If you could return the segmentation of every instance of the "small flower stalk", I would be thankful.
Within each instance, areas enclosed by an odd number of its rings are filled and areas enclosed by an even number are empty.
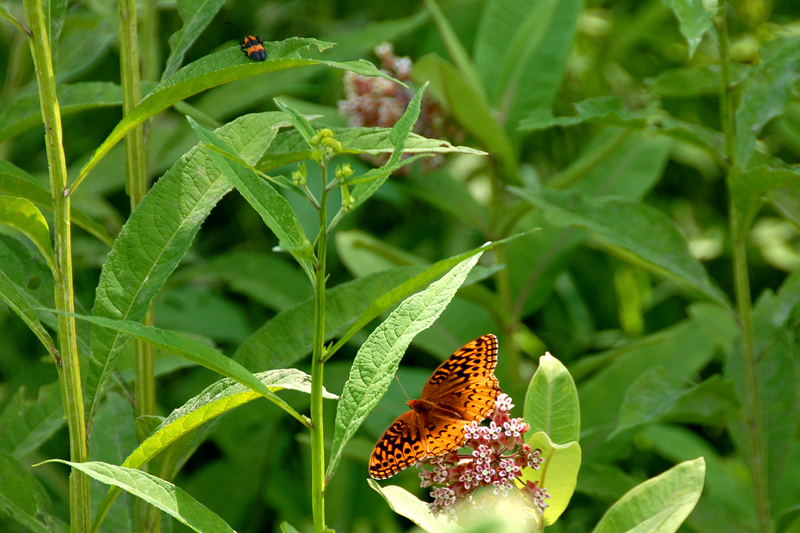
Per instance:
[[[453,451],[441,456],[429,458],[417,464],[422,488],[432,487],[431,495],[434,501],[428,505],[435,516],[443,514],[454,520],[462,516],[472,517],[487,514],[487,510],[492,508],[499,498],[522,496],[521,520],[534,519],[539,520],[548,506],[546,501],[550,496],[545,488],[538,486],[538,482],[524,482],[519,478],[525,468],[539,469],[544,462],[539,449],[532,450],[530,446],[524,443],[524,435],[531,427],[521,418],[510,418],[508,413],[513,406],[511,397],[502,393],[496,401],[488,426],[474,421],[464,427],[465,437],[464,447],[471,449],[472,453],[464,454]]]

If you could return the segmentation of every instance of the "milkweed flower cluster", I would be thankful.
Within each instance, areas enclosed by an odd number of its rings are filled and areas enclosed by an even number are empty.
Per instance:
[[[522,507],[522,519],[540,517],[548,506],[546,501],[550,496],[545,488],[538,486],[538,482],[522,482],[519,477],[524,468],[539,469],[544,461],[539,449],[532,450],[530,446],[524,443],[524,435],[531,427],[521,418],[510,418],[508,413],[513,406],[511,397],[502,393],[496,401],[494,410],[490,415],[490,424],[486,426],[474,421],[464,427],[466,439],[464,445],[473,451],[469,454],[460,454],[454,451],[441,456],[426,459],[417,464],[422,487],[432,487],[431,495],[434,501],[428,505],[433,515],[443,514],[454,519],[466,509],[473,514],[483,514],[495,499],[521,493],[525,501]]]
[[[344,77],[345,99],[338,102],[339,111],[348,118],[348,124],[352,127],[380,127],[391,128],[401,118],[414,94],[410,88],[402,86],[384,78],[363,76],[352,72],[347,72]],[[426,138],[460,140],[463,136],[459,130],[449,123],[443,110],[437,103],[426,95],[423,95],[419,117],[412,131]],[[413,63],[409,57],[396,57],[392,43],[383,43],[375,48],[374,52],[381,62],[381,71],[410,86]],[[422,163],[427,171],[440,166],[444,162],[440,155],[423,159]],[[365,157],[375,165],[384,164],[389,157],[387,153],[384,157],[373,156]]]

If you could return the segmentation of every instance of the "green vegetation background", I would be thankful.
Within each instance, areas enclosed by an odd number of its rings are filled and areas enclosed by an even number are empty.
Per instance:
[[[575,376],[581,398],[584,460],[575,497],[554,531],[589,531],[607,508],[629,488],[681,461],[704,455],[708,464],[706,492],[684,527],[686,531],[751,531],[756,521],[741,428],[727,424],[727,414],[740,408],[726,365],[736,350],[737,327],[731,317],[683,286],[608,251],[602,240],[580,230],[566,230],[534,209],[519,225],[543,229],[508,246],[506,265],[521,322],[512,338],[482,302],[480,290],[460,295],[431,329],[416,337],[398,373],[408,394],[416,396],[433,367],[464,343],[488,331],[500,334],[502,364],[513,344],[519,368],[498,370],[521,412],[525,386],[545,349],[564,362]],[[605,120],[589,120],[572,127],[543,128],[548,117],[533,117],[529,132],[516,137],[518,183],[533,191],[561,178],[569,188],[597,197],[616,196],[650,205],[673,221],[693,255],[732,302],[734,288],[724,164],[685,135],[667,136]],[[714,37],[707,33],[692,57],[668,1],[587,1],[577,20],[577,31],[550,107],[556,116],[575,114],[572,104],[588,98],[618,96],[629,110],[661,108],[680,120],[720,131],[718,81],[703,79],[704,66],[719,64]],[[186,332],[230,354],[273,315],[312,296],[306,278],[292,260],[271,252],[277,241],[239,194],[229,194],[213,210],[184,261],[155,301],[156,326]],[[339,225],[329,264],[329,287],[393,266],[429,263],[480,245],[490,237],[481,223],[496,215],[490,205],[492,164],[479,156],[453,155],[433,173],[414,165],[408,175],[392,177],[370,201]],[[310,517],[308,440],[300,424],[271,404],[259,400],[236,410],[219,421],[174,481],[240,532],[276,531],[281,521],[307,526]],[[186,56],[185,63],[235,44],[243,37],[226,20],[271,42],[300,35],[339,43],[327,58],[342,60],[371,59],[373,48],[388,38],[398,54],[416,61],[431,53],[453,61],[422,2],[304,1],[258,3],[240,0],[229,2]],[[326,495],[328,525],[341,532],[406,531],[411,523],[398,517],[366,483],[366,459],[376,438],[404,408],[404,394],[395,384],[352,443]],[[187,101],[213,121],[225,123],[245,113],[274,109],[271,98],[278,96],[329,125],[345,125],[335,108],[344,95],[341,71],[319,70],[308,76],[263,75],[216,88]],[[71,4],[59,49],[59,82],[119,81],[116,2],[88,0]],[[778,288],[800,265],[797,191],[772,196],[747,237],[752,299]],[[800,453],[796,440],[799,393],[793,322],[786,323],[789,371],[766,377],[764,407],[787,420],[781,483],[769,488],[777,531],[800,532]],[[56,371],[38,341],[8,308],[0,304],[0,409],[57,394]],[[793,0],[739,1],[730,3],[731,58],[745,65],[757,64],[763,43],[779,34],[800,35],[800,4]],[[95,169],[73,201],[114,236],[130,214],[124,187],[124,151],[120,145]],[[800,113],[795,60],[788,94],[764,122],[758,157],[773,157],[789,167],[800,159]],[[118,101],[64,118],[65,147],[72,178],[122,116]],[[0,133],[13,101],[31,87],[33,73],[27,42],[12,26],[0,25]],[[158,354],[158,406],[164,417],[217,378],[213,373],[166,354]],[[181,113],[171,108],[150,123],[148,172],[154,180],[197,141]],[[109,426],[108,441],[92,450],[93,458],[118,464],[137,443],[132,426],[118,423],[134,415],[124,398],[113,391],[97,416],[95,432]],[[0,157],[46,182],[46,162],[41,125],[3,133]],[[108,246],[77,228],[74,237],[76,291],[84,310],[90,309]],[[470,53],[484,5],[478,0],[442,2],[443,12]],[[33,470],[53,501],[53,514],[67,520],[65,468],[48,464]],[[325,387],[339,394],[363,333],[353,338],[326,366]],[[169,54],[168,37],[182,26],[174,1],[160,2],[155,59]],[[53,437],[26,456],[25,465],[49,458],[68,458],[66,429],[51,419]],[[28,290],[53,294],[44,277],[29,271]],[[421,495],[413,469],[392,480]],[[308,412],[307,396],[289,392],[285,397],[299,412]],[[0,516],[2,531],[25,531],[17,522]],[[296,211],[311,220],[310,206],[294,201]],[[486,149],[469,132],[460,143]],[[121,365],[122,376],[132,378],[129,356]],[[21,18],[21,3],[2,4]],[[183,526],[167,521],[165,531],[184,531]],[[106,491],[99,485],[92,498],[95,505]],[[489,279],[482,287],[500,291]],[[367,165],[352,157],[355,168]]]

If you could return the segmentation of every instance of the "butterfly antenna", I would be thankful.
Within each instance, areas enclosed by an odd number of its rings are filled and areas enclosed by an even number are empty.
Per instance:
[[[410,400],[410,398],[406,392],[398,376],[395,375],[395,379],[403,392],[407,399],[408,400]]]

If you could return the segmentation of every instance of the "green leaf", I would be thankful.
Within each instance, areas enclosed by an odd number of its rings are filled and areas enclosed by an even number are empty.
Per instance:
[[[45,0],[43,3],[43,8],[45,19],[45,23],[52,57],[58,57],[58,43],[66,15],[68,4],[67,0]]]
[[[705,472],[705,460],[700,458],[677,465],[666,472],[639,485],[627,493],[606,512],[592,533],[602,533],[645,532],[672,533],[676,531],[695,507],[703,488]]]
[[[393,146],[392,154],[386,164],[381,167],[369,171],[363,175],[356,177],[360,179],[375,177],[373,180],[356,185],[352,192],[353,208],[358,207],[376,192],[389,176],[394,169],[398,168],[403,154],[406,142],[419,116],[422,96],[428,84],[426,82],[417,92],[408,105],[403,115],[395,124],[390,131],[388,140]]]
[[[642,113],[628,111],[621,97],[613,96],[587,99],[573,104],[576,114],[572,116],[565,116],[555,117],[550,109],[540,108],[534,111],[524,119],[520,121],[519,129],[525,131],[536,131],[557,126],[563,127],[576,125],[586,122],[597,122],[610,125],[637,128],[646,128],[649,124],[647,117]]]
[[[274,394],[240,364],[201,343],[174,332],[123,320],[113,320],[108,318],[88,316],[70,313],[64,313],[105,328],[114,330],[148,342],[157,347],[196,363],[246,386],[267,398],[305,425],[307,421],[285,402]]]
[[[414,66],[414,79],[430,83],[430,91],[434,98],[466,129],[479,140],[486,149],[501,161],[506,171],[511,173],[511,181],[518,184],[516,155],[508,135],[495,118],[479,92],[472,88],[464,75],[438,56],[432,54],[419,59]]]
[[[406,299],[370,335],[362,345],[355,357],[348,380],[338,403],[332,449],[326,474],[329,480],[338,465],[344,447],[388,389],[406,349],[416,335],[431,326],[447,306],[482,254],[481,252],[459,263],[439,280],[423,291]]]
[[[566,444],[579,440],[580,432],[580,410],[577,389],[573,380],[567,369],[559,360],[547,353],[539,358],[539,366],[529,385],[525,399],[524,408],[524,419],[526,423],[530,424],[532,432],[543,431],[555,444]]]
[[[470,192],[467,183],[455,179],[447,169],[425,173],[414,173],[395,183],[402,191],[432,205],[441,211],[459,219],[465,223],[480,230],[481,234],[491,234],[489,216],[490,210],[485,206],[480,204]]]
[[[85,473],[91,477],[107,484],[119,487],[138,497],[168,514],[198,533],[212,533],[226,532],[235,533],[233,529],[220,517],[198,502],[183,490],[170,483],[144,472],[100,462],[90,462],[76,463],[54,459],[46,462],[59,462],[70,466]]]
[[[224,0],[177,0],[178,13],[183,21],[183,26],[169,37],[169,43],[171,51],[162,74],[162,80],[169,78],[177,71],[183,61],[185,54],[207,27],[224,4]]]
[[[306,272],[310,279],[314,279],[313,264],[308,260],[313,258],[313,250],[298,219],[287,200],[266,182],[252,171],[240,165],[232,164],[229,159],[212,150],[211,155],[217,167],[221,168],[226,177],[256,210],[264,222],[278,238],[282,248],[291,252]],[[201,127],[191,118],[187,117],[191,126],[203,142],[229,153],[236,153],[230,146],[212,132]]]
[[[737,164],[747,170],[755,150],[756,137],[765,125],[773,118],[781,114],[785,104],[792,94],[795,82],[798,78],[798,52],[800,52],[800,36],[775,39],[764,44],[761,51],[762,61],[742,83],[740,103],[735,115]]]
[[[53,201],[50,192],[39,184],[29,175],[21,169],[6,161],[0,159],[0,195],[5,195],[27,199],[41,209],[53,212]],[[70,206],[71,221],[96,237],[109,246],[113,246],[114,240],[102,225],[96,222],[77,208]]]
[[[482,15],[475,46],[475,62],[487,91],[490,104],[498,110],[510,132],[517,128],[519,120],[537,108],[551,106],[561,83],[577,28],[578,17],[583,9],[582,0],[515,0],[510,2],[502,0],[494,0],[487,3]]]
[[[417,497],[400,487],[391,485],[382,488],[375,480],[369,479],[367,481],[370,487],[381,495],[394,512],[409,519],[426,532],[431,533],[444,533],[454,529],[448,518],[443,515],[436,517],[432,514],[427,504],[421,501]]]
[[[284,533],[301,533],[297,529],[287,522],[282,522],[280,525],[281,532]]]
[[[129,113],[117,125],[85,165],[71,187],[76,187],[99,161],[115,145],[132,129],[154,115],[173,104],[199,92],[221,84],[269,72],[312,65],[325,65],[368,76],[388,77],[367,61],[337,62],[300,58],[300,51],[314,45],[321,51],[331,47],[333,44],[309,38],[291,38],[281,42],[263,43],[268,55],[268,60],[261,62],[254,62],[245,57],[238,48],[231,48],[208,55],[184,67],[162,82],[152,91]]]
[[[422,258],[390,245],[360,230],[342,230],[336,232],[334,237],[337,254],[344,265],[353,276],[357,278],[381,271],[388,270],[394,267],[419,265],[425,263]]]
[[[688,57],[691,59],[706,33],[713,30],[712,19],[716,11],[709,9],[705,9],[702,0],[661,0],[664,4],[671,8],[679,22],[681,34],[683,35],[687,42],[689,49]]]
[[[334,137],[344,145],[341,154],[366,154],[377,155],[394,152],[394,146],[390,140],[391,129],[385,128],[341,128],[331,127]],[[268,172],[277,168],[311,158],[311,150],[302,135],[296,130],[289,130],[278,134],[275,142],[257,167],[259,171]],[[460,146],[454,146],[445,141],[425,138],[417,134],[411,133],[406,141],[403,152],[409,154],[432,153],[464,153],[478,155],[485,155],[486,153],[472,148]],[[407,161],[400,161],[397,168],[404,165]]]
[[[25,386],[21,387],[13,397],[0,416],[0,451],[8,454],[18,460],[22,460],[40,447],[43,443],[47,441],[65,424],[64,411],[62,406],[60,385],[58,381],[40,387],[36,400],[27,400]]]
[[[4,18],[10,22],[19,30],[29,36],[31,36],[27,29],[23,25],[23,24],[16,19],[4,5],[0,5],[0,13]]]
[[[753,221],[768,193],[775,189],[797,185],[800,181],[800,173],[791,170],[774,168],[762,166],[749,170],[743,170],[742,167],[736,166],[728,173],[727,181],[732,201],[736,207],[740,215],[739,227],[742,235],[747,234]]]
[[[133,407],[128,399],[115,392],[105,395],[105,400],[98,409],[94,421],[89,444],[89,460],[103,462],[116,465],[122,463],[127,455],[138,445],[136,430],[139,425],[139,420],[135,425],[131,423],[135,419]],[[109,533],[135,533],[135,503],[131,497],[126,497],[110,510],[98,531]],[[96,480],[91,481],[91,500],[94,508],[100,502],[108,489]]]
[[[576,192],[544,190],[537,192],[512,187],[513,192],[544,212],[550,222],[557,225],[584,228],[590,231],[593,238],[603,247],[626,260],[665,276],[681,285],[691,287],[719,305],[733,312],[725,295],[710,279],[701,264],[690,255],[686,243],[671,220],[659,211],[646,205],[611,197],[596,199],[588,198]]]
[[[219,200],[233,188],[206,148],[195,147],[186,154],[168,171],[160,177],[128,220],[117,238],[101,273],[92,315],[132,321],[141,321],[167,278],[188,250],[203,221]],[[93,327],[91,349],[85,393],[87,417],[91,420],[92,413],[127,341],[127,336],[101,328]],[[275,136],[275,129],[286,122],[283,113],[267,113],[245,116],[217,130],[216,134],[235,149],[245,151],[245,147],[261,146]],[[250,150],[250,154],[255,157],[259,150]]]
[[[0,223],[11,227],[21,232],[30,239],[41,253],[52,272],[54,277],[58,277],[58,270],[50,238],[49,226],[38,208],[29,200],[22,198],[7,196],[0,196]]]
[[[123,467],[140,468],[152,460],[171,445],[197,428],[223,414],[260,397],[260,394],[241,384],[226,378],[214,383],[173,411],[122,463]],[[262,384],[274,392],[286,389],[299,391],[310,394],[310,376],[296,369],[266,371],[255,375]],[[98,516],[103,517],[119,493],[119,489],[111,487],[98,508]],[[323,387],[323,398],[336,399],[339,397],[328,392]]]
[[[664,415],[684,396],[690,391],[677,388],[672,384],[664,379],[665,367],[661,366],[652,368],[643,374],[626,390],[624,402],[621,408],[617,426],[610,438],[628,429],[659,420]]]
[[[565,510],[574,492],[581,463],[581,447],[576,441],[563,445],[553,443],[545,433],[540,431],[530,436],[526,442],[533,450],[540,449],[544,462],[539,469],[525,468],[521,471],[519,478],[522,484],[531,481],[538,481],[538,486],[546,488],[551,497],[547,502],[549,506],[545,511],[544,518],[545,525],[552,525]]]
[[[50,354],[58,361],[58,351],[49,333],[42,324],[36,314],[24,291],[14,283],[8,275],[0,267],[0,299],[6,303],[13,312],[19,316],[36,336]]]
[[[288,115],[293,126],[298,131],[309,146],[312,150],[311,139],[317,134],[306,117],[301,114],[291,107],[283,103],[277,99],[273,99],[278,108]]]
[[[705,95],[718,95],[722,84],[721,69],[720,65],[696,65],[689,67],[664,70],[655,77],[644,79],[645,85],[655,94],[667,97],[693,97]],[[739,63],[730,63],[732,84],[737,85],[746,78],[752,67]]]
[[[45,489],[33,475],[27,471],[25,467],[12,457],[4,452],[0,451],[0,498],[0,511],[12,518],[35,533],[65,533],[69,530],[69,526],[51,514],[51,504],[50,499]]]

